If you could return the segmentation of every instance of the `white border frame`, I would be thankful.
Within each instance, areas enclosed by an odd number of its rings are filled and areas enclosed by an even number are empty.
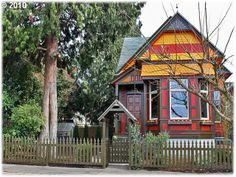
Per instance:
[[[189,120],[189,94],[187,90],[183,88],[181,89],[171,89],[171,80],[174,80],[176,82],[174,79],[169,79],[169,114],[170,120]],[[171,91],[186,91],[187,93],[188,108],[188,112],[187,117],[171,117]],[[183,79],[186,80],[187,80],[187,87],[188,85],[188,79]]]

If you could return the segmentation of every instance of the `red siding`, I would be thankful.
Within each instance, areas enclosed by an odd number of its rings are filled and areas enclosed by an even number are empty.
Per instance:
[[[192,123],[192,129],[193,131],[197,130],[197,124],[196,123]]]
[[[152,126],[148,126],[148,130],[159,130],[159,127],[156,125]]]
[[[163,90],[162,93],[162,106],[168,106],[168,91],[167,90]]]
[[[162,126],[162,130],[168,130],[168,126],[167,123],[163,123]]]
[[[161,79],[161,106],[160,104],[161,110],[160,109],[161,113],[161,118],[164,119],[162,118],[168,119],[169,117],[169,107],[168,103],[169,104],[168,83],[168,79]]]
[[[215,131],[216,135],[223,135],[224,134],[223,129],[223,124],[221,123],[215,123]]]
[[[201,126],[201,130],[204,131],[210,131],[211,130],[211,126],[205,125],[203,126]]]
[[[195,95],[191,93],[189,93],[190,102],[189,107],[190,105],[190,119],[200,119],[198,118],[197,117],[197,111],[198,113],[197,109],[199,109],[199,105],[198,107],[197,102],[198,97]],[[193,78],[191,79],[189,79],[189,87],[192,88],[198,88],[196,87],[197,85],[197,79]]]
[[[209,101],[213,100],[212,99],[213,94],[212,89],[213,91],[213,87],[210,83],[209,86]],[[209,120],[212,120],[212,116],[213,112],[212,110],[212,106],[209,105]]]
[[[180,131],[190,130],[191,127],[187,125],[176,125],[172,126],[169,126],[171,130],[182,130]]]
[[[178,45],[174,44],[165,44],[163,45],[155,45],[153,46],[153,50],[150,50],[150,54],[163,53],[186,53],[187,50],[190,53],[196,53],[203,52],[202,47],[202,45],[200,44],[182,44]]]

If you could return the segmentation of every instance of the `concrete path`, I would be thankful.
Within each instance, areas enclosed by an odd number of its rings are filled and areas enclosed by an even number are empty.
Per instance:
[[[86,168],[66,167],[59,167],[39,166],[23,165],[7,164],[3,164],[2,167],[3,175],[45,175],[43,174],[52,175],[74,175],[78,174],[91,175],[101,175],[105,174],[120,175],[136,175],[134,174],[141,175],[157,175],[164,174],[168,175],[179,174],[184,174],[180,172],[173,172],[159,171],[139,170],[128,170],[128,165],[108,165],[110,166],[105,169],[99,168]]]

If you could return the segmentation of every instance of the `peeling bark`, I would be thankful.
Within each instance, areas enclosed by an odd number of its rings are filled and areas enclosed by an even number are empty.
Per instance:
[[[46,52],[45,65],[44,82],[43,109],[43,113],[45,117],[45,124],[39,138],[41,139],[48,138],[56,138],[57,136],[57,88],[56,84],[57,72],[57,60],[56,55],[58,51],[58,42],[55,36],[47,36],[45,42],[46,40]]]

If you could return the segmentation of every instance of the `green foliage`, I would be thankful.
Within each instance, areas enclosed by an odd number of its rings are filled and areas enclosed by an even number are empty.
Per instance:
[[[140,131],[140,127],[136,124],[132,124],[130,127],[130,134],[132,142],[137,143],[141,141],[142,137]]]
[[[67,110],[67,106],[70,94],[73,93],[73,92],[75,88],[74,80],[67,74],[65,70],[61,69],[58,69],[57,87],[58,97],[58,119],[61,120],[62,118],[67,119],[72,117],[72,115],[70,115],[70,110]]]
[[[169,132],[163,132],[159,133],[159,135],[157,137],[158,144],[159,143],[164,143],[165,144],[170,137],[168,133]]]
[[[27,104],[24,104],[13,109],[12,115],[11,115],[10,119],[11,125],[10,127],[6,127],[4,133],[7,136],[29,136],[33,137],[37,136],[41,129],[44,123],[44,117],[42,113],[41,108],[33,101]]]
[[[59,51],[61,56],[57,63],[57,67],[65,69],[73,78],[77,78],[79,86],[74,92],[72,86],[75,82],[68,81],[64,74],[58,73],[58,96],[59,118],[70,118],[78,111],[87,118],[93,121],[109,106],[114,99],[114,88],[109,84],[113,77],[122,46],[123,38],[127,36],[135,36],[140,35],[139,30],[141,26],[138,18],[141,13],[142,3],[57,3],[52,3],[28,3],[27,8],[14,10],[16,9],[5,8],[3,12],[3,43],[4,93],[4,101],[3,110],[4,118],[9,118],[13,108],[28,102],[31,95],[36,102],[40,103],[42,96],[42,89],[39,83],[44,81],[31,76],[38,72],[43,76],[43,72],[45,61],[45,42],[45,38],[49,35],[56,36],[58,40]],[[26,69],[16,66],[21,64],[30,67]],[[32,74],[20,74],[18,70],[22,72],[25,71]],[[13,94],[12,98],[8,97]]]
[[[90,4],[90,8],[87,9],[95,14],[86,16],[87,20],[84,27],[86,32],[83,38],[84,42],[78,46],[80,51],[78,55],[79,59],[79,71],[77,75],[77,81],[79,86],[71,96],[68,106],[68,112],[72,113],[79,112],[88,119],[96,122],[98,117],[114,100],[114,89],[111,85],[110,82],[114,76],[122,45],[124,37],[131,36],[139,36],[140,34],[139,30],[141,26],[137,24],[139,15],[140,15],[143,4],[139,3],[105,3],[101,4]]]
[[[156,137],[153,133],[149,132],[146,134],[145,135],[145,141],[149,143],[157,142],[158,141],[157,138],[158,140],[157,135]]]
[[[147,133],[146,133],[144,138],[145,142],[150,143],[158,143],[160,145],[165,145],[167,141],[170,137],[168,133],[166,132],[162,132],[158,134],[160,135],[157,135],[157,136],[152,133],[153,132],[149,132]]]
[[[37,103],[41,103],[42,90],[42,86],[39,80],[35,77],[34,70],[30,64],[23,61],[22,62],[16,61],[6,61],[4,62],[3,83],[3,119],[7,121],[10,117],[12,112],[12,109],[20,105],[27,103],[31,100],[33,100]]]

